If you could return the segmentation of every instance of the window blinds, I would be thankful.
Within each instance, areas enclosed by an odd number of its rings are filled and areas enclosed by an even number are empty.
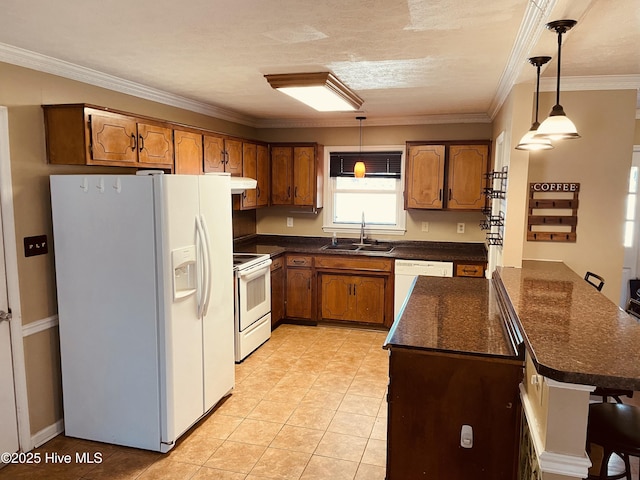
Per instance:
[[[401,178],[401,160],[402,152],[398,151],[389,151],[387,152],[332,152],[330,155],[330,177],[353,177],[354,164],[358,161],[363,161],[366,168],[366,177],[387,178]]]

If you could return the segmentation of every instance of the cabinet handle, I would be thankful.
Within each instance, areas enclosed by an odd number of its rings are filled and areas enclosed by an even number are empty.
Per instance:
[[[139,143],[139,152],[142,152],[144,148],[144,137],[142,135],[138,135]]]
[[[291,261],[295,264],[303,264],[306,262],[303,260],[299,260],[295,259]]]
[[[348,289],[348,293],[349,297],[351,295],[352,285],[353,284],[349,284]]]
[[[450,201],[452,198],[452,191],[450,187],[448,190],[449,191],[448,198]]]
[[[258,185],[256,188],[256,196],[259,198],[261,195],[260,188]]]
[[[354,283],[353,288],[353,295],[356,296],[356,286]]]
[[[298,187],[296,186],[294,189],[294,197],[296,198],[298,197],[297,192]]]
[[[310,279],[308,279],[308,287],[307,287],[309,291],[310,289]]]
[[[229,152],[227,152],[229,151],[225,152],[225,159],[226,157],[225,164],[227,164],[228,165],[230,161],[229,160]]]
[[[439,201],[442,201],[442,194],[443,192],[441,188],[439,191]]]
[[[291,196],[291,188],[292,187],[288,186],[287,191],[287,198],[290,198]]]
[[[132,151],[135,151],[137,147],[136,137],[135,134],[132,133],[131,136],[132,143],[131,148]]]

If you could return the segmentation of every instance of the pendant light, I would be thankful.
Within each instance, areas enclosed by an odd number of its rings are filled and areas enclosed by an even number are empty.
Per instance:
[[[538,121],[539,93],[540,72],[541,66],[547,63],[552,59],[548,56],[538,56],[529,58],[529,62],[537,68],[536,86],[535,105],[535,119],[530,129],[522,138],[519,143],[515,148],[519,150],[526,150],[531,151],[542,150],[546,150],[554,148],[549,139],[535,136],[540,125]]]
[[[578,23],[574,20],[557,20],[546,24],[547,29],[555,31],[558,36],[557,77],[556,94],[556,102],[549,116],[539,127],[535,136],[551,139],[549,140],[574,139],[580,137],[574,124],[566,115],[563,108],[560,104],[561,57],[562,35]]]
[[[363,116],[359,116],[355,118],[360,121],[360,133],[359,152],[360,156],[358,160],[354,166],[354,178],[364,178],[366,171],[365,165],[361,158],[362,154],[362,121],[367,118]]]

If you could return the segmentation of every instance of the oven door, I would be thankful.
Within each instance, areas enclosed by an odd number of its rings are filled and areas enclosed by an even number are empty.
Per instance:
[[[242,332],[271,311],[270,258],[264,262],[246,269],[241,269],[237,271],[238,285],[238,305],[239,331]]]

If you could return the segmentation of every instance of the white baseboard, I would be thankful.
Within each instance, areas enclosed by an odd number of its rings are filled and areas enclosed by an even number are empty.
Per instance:
[[[31,436],[31,441],[34,448],[39,447],[58,435],[64,432],[64,421],[61,419],[55,423],[41,430],[35,434]]]

